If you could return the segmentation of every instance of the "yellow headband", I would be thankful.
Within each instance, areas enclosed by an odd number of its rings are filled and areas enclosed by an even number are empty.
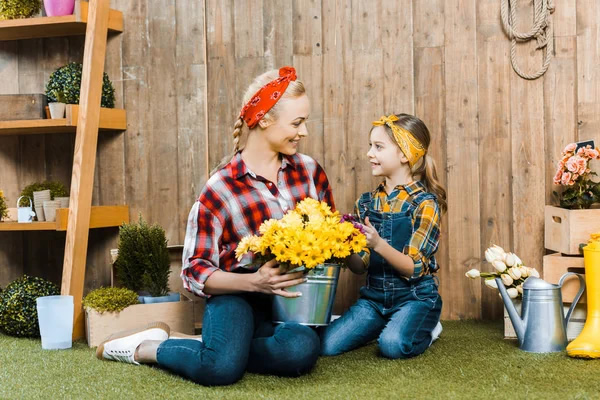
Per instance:
[[[408,160],[410,167],[412,167],[425,155],[426,151],[423,145],[408,131],[394,124],[394,122],[400,119],[394,114],[387,116],[382,116],[379,120],[372,123],[375,126],[380,126],[387,125],[392,131],[396,142]]]

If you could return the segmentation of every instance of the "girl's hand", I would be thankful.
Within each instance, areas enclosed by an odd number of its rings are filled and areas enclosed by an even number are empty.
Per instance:
[[[256,292],[278,295],[289,298],[293,298],[301,296],[301,292],[289,292],[285,290],[285,288],[305,282],[306,280],[303,276],[303,272],[301,271],[293,273],[284,273],[278,266],[278,262],[274,259],[262,265],[253,275],[253,280]]]
[[[365,235],[367,240],[367,246],[372,249],[376,249],[375,248],[380,242],[382,240],[376,229],[372,226],[370,222],[368,217],[366,217],[364,226],[363,227],[365,231]]]

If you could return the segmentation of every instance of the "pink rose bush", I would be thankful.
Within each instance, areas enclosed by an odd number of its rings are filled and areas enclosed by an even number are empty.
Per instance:
[[[577,148],[576,143],[570,143],[565,148],[561,154],[561,158],[557,164],[557,170],[553,180],[555,185],[559,185],[563,187],[562,191],[553,193],[558,199],[560,207],[571,209],[588,209],[592,204],[600,201],[600,183],[592,181],[591,177],[596,175],[589,167],[589,161],[596,159],[600,159],[600,152],[589,145],[584,147]]]

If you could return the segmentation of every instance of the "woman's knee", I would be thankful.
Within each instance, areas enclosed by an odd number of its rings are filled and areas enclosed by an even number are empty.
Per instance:
[[[196,368],[191,367],[190,374],[190,378],[196,383],[207,386],[230,385],[240,380],[246,371],[247,357],[245,362],[224,352],[205,355],[202,361],[198,363]]]
[[[276,338],[285,342],[287,360],[281,364],[285,366],[282,375],[296,376],[308,372],[315,365],[320,353],[320,340],[318,335],[312,328],[295,323],[286,323],[277,327],[276,332]]]

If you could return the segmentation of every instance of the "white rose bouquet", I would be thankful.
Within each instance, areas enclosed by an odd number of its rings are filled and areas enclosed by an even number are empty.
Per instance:
[[[487,287],[498,290],[495,278],[499,277],[507,288],[507,292],[511,298],[521,298],[523,291],[523,283],[528,276],[540,277],[536,269],[525,266],[516,254],[509,252],[505,252],[503,248],[497,245],[493,245],[485,251],[485,260],[493,266],[494,271],[490,272],[482,272],[476,269],[469,270],[465,275],[470,278],[485,278],[484,282]]]

